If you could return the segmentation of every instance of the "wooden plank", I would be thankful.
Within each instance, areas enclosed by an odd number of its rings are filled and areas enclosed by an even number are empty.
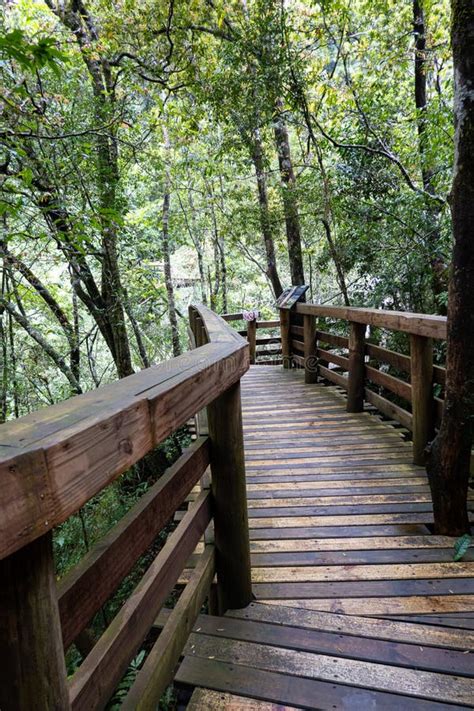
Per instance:
[[[165,601],[175,584],[182,569],[205,530],[211,518],[211,498],[209,492],[203,492],[187,513],[147,571],[131,597],[126,602],[71,680],[70,687],[71,706],[74,711],[102,707],[107,702],[148,631],[151,627],[158,611]]]
[[[341,348],[348,348],[349,342],[348,337],[338,335],[319,330],[316,330],[316,338],[318,342],[321,342]]]
[[[393,417],[405,427],[411,431],[412,427],[412,414],[395,404],[367,388],[365,390],[365,399],[376,407],[376,408],[389,417]]]
[[[353,537],[343,538],[297,539],[262,541],[251,541],[251,553],[289,552],[306,551],[335,551],[344,552],[349,551],[390,550],[392,553],[399,549],[432,549],[437,551],[444,549],[451,554],[453,550],[453,542],[451,538],[444,536],[422,535],[400,535],[396,536],[387,534],[380,536]]]
[[[376,580],[312,582],[280,582],[254,583],[253,588],[256,599],[261,600],[272,599],[276,600],[289,599],[307,599],[372,598],[377,597],[382,598],[399,597],[455,595],[474,595],[474,578],[468,578],[442,579],[433,578],[421,579]]]
[[[300,340],[292,339],[291,341],[291,345],[292,349],[296,349],[299,353],[303,354],[304,352],[304,342]]]
[[[313,708],[316,698],[319,709],[377,709],[377,711],[399,711],[401,698],[406,708],[405,699],[397,694],[390,694],[302,677],[291,676],[250,667],[230,664],[212,659],[186,656],[178,671],[176,679],[179,683],[197,686],[204,683],[220,692],[222,691],[252,696],[280,704],[294,704],[302,708]],[[456,711],[460,707],[419,699],[409,698],[410,711]]]
[[[347,390],[348,386],[348,378],[345,377],[337,373],[333,370],[328,369],[323,366],[319,365],[319,371],[322,377],[335,383],[341,387]]]
[[[230,321],[241,320],[243,319],[243,315],[242,312],[237,312],[239,313],[221,314],[221,318],[225,321],[230,322]]]
[[[265,528],[250,528],[250,541],[270,540],[275,541],[282,539],[305,539],[342,538],[384,536],[426,535],[429,531],[424,523],[403,524],[376,524],[354,525],[341,527],[340,525],[322,526],[300,526],[296,525],[277,528],[269,526]]]
[[[252,572],[252,580],[256,583],[278,583],[293,582],[298,583],[330,581],[370,581],[419,580],[440,579],[471,578],[474,585],[474,566],[468,562],[456,563],[450,562],[442,563],[388,564],[355,565],[313,566],[256,568]]]
[[[410,402],[412,401],[412,387],[410,384],[370,366],[365,366],[365,372],[367,379],[376,384],[379,385]]]
[[[349,358],[336,354],[331,351],[320,348],[317,348],[316,352],[319,358],[328,363],[332,363],[339,366],[345,370],[349,370]]]
[[[461,677],[454,677],[433,672],[409,669],[322,654],[292,650],[265,644],[236,641],[194,634],[191,634],[187,647],[188,654],[204,658],[211,657],[229,664],[238,664],[245,660],[245,666],[272,672],[282,673],[302,678],[318,679],[333,682],[336,675],[337,682],[352,686],[397,694],[402,693],[410,697],[438,700],[448,703],[471,705],[474,692],[474,680]]]
[[[402,642],[419,645],[423,647],[430,646],[452,649],[456,649],[463,652],[474,649],[474,635],[461,629],[447,630],[425,624],[401,624],[395,621],[368,618],[321,612],[283,606],[257,603],[251,603],[247,610],[233,610],[228,612],[226,617],[231,617],[256,620],[268,623],[315,630],[322,630],[395,642]]]
[[[268,320],[266,321],[257,321],[257,329],[266,329],[277,328],[281,325],[279,320]]]
[[[378,618],[382,616],[400,616],[423,615],[427,613],[461,612],[474,609],[474,595],[453,594],[435,595],[424,594],[422,595],[392,596],[373,597],[369,596],[357,598],[343,597],[336,597],[312,599],[289,599],[265,600],[265,604],[272,605],[287,605],[304,609],[336,612],[347,615],[360,615]]]
[[[299,355],[298,354],[293,352],[292,355],[292,360],[298,365],[303,368],[304,368],[305,361],[303,356]]]
[[[298,337],[304,336],[304,330],[303,326],[299,326],[295,324],[291,324],[290,333],[295,336],[300,336]]]
[[[443,649],[400,641],[395,644],[391,641],[381,640],[377,636],[367,637],[321,628],[317,630],[304,628],[301,624],[293,627],[289,624],[269,624],[255,619],[247,612],[246,619],[239,614],[222,618],[203,615],[199,617],[198,627],[199,633],[194,633],[194,637],[200,641],[203,635],[243,642],[248,642],[291,650],[328,655],[339,658],[379,663],[402,668],[410,668],[459,676],[471,676],[473,672],[471,657],[463,651],[470,651],[469,647],[461,651]]]
[[[123,518],[114,526],[60,583],[58,589],[59,606],[65,649],[69,646],[110,596],[129,572],[137,560],[147,549],[209,465],[209,444],[207,438],[200,438],[195,441]]]
[[[295,309],[298,314],[311,314],[315,316],[334,318],[340,320],[351,321],[395,331],[399,331],[442,340],[446,339],[447,330],[446,323],[446,317],[378,309],[370,309],[351,307],[323,306],[305,303],[297,303]]]
[[[214,546],[207,546],[203,554],[199,557],[199,561],[191,577],[189,582],[170,615],[157,641],[153,646],[142,668],[136,678],[121,707],[124,711],[153,709],[157,707],[161,696],[173,678],[173,674],[185,644],[210,588],[215,573]]]
[[[293,706],[274,704],[273,703],[227,693],[215,691],[208,689],[196,688],[187,707],[187,711],[224,711],[259,711],[297,711]]]
[[[292,506],[259,507],[249,508],[249,520],[269,518],[273,520],[276,516],[281,516],[289,520],[293,517],[300,519],[304,517],[309,517],[345,515],[350,516],[392,515],[396,516],[417,514],[422,515],[432,515],[432,507],[431,502],[426,502],[382,504],[372,504],[368,505],[360,504],[343,503],[339,505],[335,504],[328,506],[307,506],[296,504]]]
[[[410,357],[389,349],[384,348],[370,343],[366,343],[366,353],[372,358],[382,362],[388,363],[398,370],[409,374],[411,370],[411,361]]]
[[[433,381],[442,385],[445,385],[446,379],[446,369],[447,368],[435,365],[433,367]]]

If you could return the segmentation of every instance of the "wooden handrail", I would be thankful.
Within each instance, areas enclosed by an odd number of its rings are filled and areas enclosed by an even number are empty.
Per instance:
[[[200,305],[190,308],[191,328],[197,349],[175,359],[0,427],[0,536],[0,571],[3,613],[0,622],[0,655],[3,661],[0,706],[6,710],[37,707],[75,710],[104,707],[152,624],[212,517],[220,556],[214,556],[214,545],[207,546],[193,579],[169,623],[165,634],[178,637],[173,645],[154,647],[153,654],[162,661],[159,676],[150,668],[136,679],[148,699],[157,702],[175,666],[216,571],[221,608],[245,606],[252,600],[239,381],[249,366],[249,344],[208,308]],[[55,590],[51,529],[69,516],[205,406],[210,412],[209,438],[201,436],[65,578]],[[140,583],[70,681],[68,688],[62,648],[70,645],[146,551],[211,463],[214,490],[204,489],[144,575]],[[15,640],[10,640],[11,629],[22,631]]]
[[[255,319],[247,322],[246,329],[237,331],[238,334],[246,338],[249,345],[249,355],[251,364],[267,364],[278,363],[281,361],[269,361],[259,358],[259,356],[278,356],[282,353],[278,343],[277,348],[271,351],[263,350],[258,350],[256,346],[274,342],[280,340],[280,336],[274,338],[268,337],[262,338],[258,338],[256,333],[258,329],[272,330],[280,327],[280,320],[271,320],[263,321]],[[243,312],[238,313],[224,314],[220,317],[226,321],[245,320],[243,316]]]
[[[297,303],[291,312],[285,309],[280,310],[282,345],[285,366],[290,368],[293,363],[305,369],[305,382],[317,382],[317,373],[347,391],[347,412],[361,412],[364,407],[364,400],[369,402],[386,415],[397,420],[405,427],[412,431],[414,463],[424,464],[425,448],[433,435],[435,422],[440,416],[440,400],[434,397],[433,386],[435,382],[445,385],[445,368],[433,365],[432,339],[446,340],[447,330],[447,319],[441,316],[376,309],[317,305],[309,303]],[[407,333],[410,339],[410,352],[409,356],[366,342],[365,331],[367,325],[383,329]],[[349,337],[329,333],[316,329],[316,318],[327,318],[345,321],[349,324]],[[411,412],[365,386],[366,380],[379,386],[411,404]],[[410,382],[375,368],[365,361],[367,357],[386,363],[399,370],[410,375]],[[329,368],[329,363],[333,363],[347,372],[347,377]],[[347,355],[331,352],[330,347],[346,349]],[[303,318],[304,328],[291,321]],[[329,344],[329,349],[321,348],[319,344]],[[304,343],[299,340],[303,335]]]
[[[437,339],[447,339],[447,318],[442,316],[376,309],[371,309],[352,307],[324,306],[308,303],[297,303],[295,309],[296,313],[324,317],[330,317],[351,322],[364,324],[386,329]]]
[[[240,379],[249,366],[247,343],[213,312],[202,306],[198,311],[205,319],[210,342],[198,349],[91,392],[70,399],[0,426],[0,559],[13,552],[62,522],[195,414]]]

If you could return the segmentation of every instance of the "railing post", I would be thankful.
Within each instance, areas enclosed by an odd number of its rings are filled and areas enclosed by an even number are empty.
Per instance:
[[[412,412],[413,460],[415,464],[421,465],[425,463],[425,449],[434,432],[434,403],[432,387],[433,383],[433,348],[432,339],[423,336],[411,335],[410,340],[411,370],[412,404]]]
[[[0,626],[0,708],[4,711],[17,711],[21,709],[37,709],[42,711],[70,709],[69,698],[54,573],[51,533],[47,533],[26,546],[0,561],[0,606],[2,611]]]
[[[291,336],[290,332],[291,324],[291,315],[289,309],[279,309],[280,319],[280,329],[281,339],[282,355],[283,367],[288,370],[292,365],[291,354]]]
[[[252,320],[247,322],[247,338],[249,345],[249,350],[250,364],[255,364],[256,360],[256,335],[257,319]]]
[[[316,344],[316,322],[315,317],[309,314],[305,314],[303,323],[304,343],[305,380],[305,383],[316,383],[318,379],[317,367]]]
[[[366,325],[354,322],[350,322],[349,345],[349,371],[348,382],[347,405],[347,412],[359,412],[363,411],[364,401],[365,360],[365,339]]]
[[[215,531],[216,560],[219,606],[221,613],[228,609],[245,607],[252,601],[250,556],[242,420],[241,409],[240,382],[238,381],[208,406],[209,435],[211,440],[211,462],[212,488],[215,505],[214,517]]]

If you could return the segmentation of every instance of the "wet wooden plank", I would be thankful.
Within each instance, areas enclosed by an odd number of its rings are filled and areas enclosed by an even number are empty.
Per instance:
[[[442,647],[459,650],[463,652],[474,649],[474,635],[463,629],[444,629],[426,624],[411,624],[405,621],[403,623],[391,620],[360,617],[316,611],[277,605],[263,604],[255,602],[250,604],[245,610],[232,610],[227,612],[227,616],[260,621],[276,625],[289,625],[306,629],[331,631],[345,634],[379,639],[388,641],[405,642],[416,645]],[[424,617],[419,619],[424,622]]]
[[[193,686],[205,685],[219,691],[247,695],[279,704],[292,704],[302,708],[314,708],[315,698],[319,708],[326,711],[337,709],[377,709],[377,711],[399,711],[402,697],[397,694],[391,694],[364,689],[360,689],[340,684],[287,675],[216,660],[186,656],[176,675],[176,682]],[[463,707],[418,699],[410,698],[410,711],[459,711]]]
[[[437,672],[459,676],[471,676],[473,672],[472,657],[464,651],[471,651],[470,647],[461,650],[441,649],[420,643],[416,644],[357,635],[348,635],[339,631],[322,629],[315,630],[298,626],[269,624],[258,620],[250,613],[246,619],[241,616],[234,617],[227,615],[225,619],[204,615],[199,618],[198,624],[199,634],[195,634],[194,638],[200,640],[202,635],[272,646],[304,652],[312,652],[337,657]]]
[[[368,662],[329,655],[298,651],[259,643],[237,641],[201,635],[191,634],[185,651],[189,656],[216,659],[223,662],[233,664],[244,663],[246,668],[252,668],[304,678],[341,683],[356,687],[406,695],[410,697],[438,700],[447,703],[470,705],[474,696],[474,680],[462,677]]]

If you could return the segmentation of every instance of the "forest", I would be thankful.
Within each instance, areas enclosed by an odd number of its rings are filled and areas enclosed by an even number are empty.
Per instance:
[[[176,0],[5,0],[0,22],[0,218],[1,222],[0,365],[0,424],[122,378],[188,350],[188,305],[199,301],[220,314],[258,310],[263,318],[276,318],[275,301],[288,285],[308,284],[308,302],[446,315],[453,244],[452,192],[455,156],[455,93],[451,17],[457,6],[466,6],[472,31],[472,4],[440,0]],[[58,577],[71,568],[178,456],[190,437],[183,429],[164,442],[147,464],[135,467],[55,530],[54,542]],[[469,420],[461,447],[471,451],[473,348],[466,345],[463,374],[470,373],[459,417]],[[98,631],[122,600],[120,592],[93,622]],[[458,255],[471,267],[463,288],[474,285],[472,245]],[[69,672],[76,667],[81,651],[74,649],[68,658]],[[458,218],[472,229],[472,204]],[[405,348],[395,333],[386,346]],[[435,353],[439,363],[446,362],[443,346]],[[472,162],[474,139],[465,139]],[[472,313],[463,336],[472,335]]]

